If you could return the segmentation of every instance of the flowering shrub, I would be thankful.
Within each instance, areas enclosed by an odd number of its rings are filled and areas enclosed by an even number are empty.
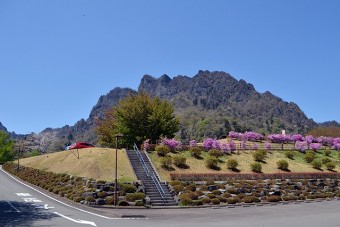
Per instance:
[[[271,150],[271,145],[268,141],[267,143],[266,141],[265,146],[267,150]]]
[[[291,136],[289,135],[275,134],[271,134],[267,136],[267,139],[272,142],[275,143],[285,143],[292,142],[293,140]]]
[[[230,154],[231,153],[230,146],[226,143],[221,143],[221,147],[220,145],[222,151],[226,154]]]
[[[255,142],[255,144],[253,144],[253,150],[258,150],[258,146]]]
[[[301,152],[305,152],[303,151],[307,150],[308,146],[306,142],[304,142],[296,141],[295,145],[295,149]]]
[[[336,143],[340,143],[340,138],[333,138],[332,144],[333,142],[333,144]]]
[[[313,151],[316,151],[320,149],[321,148],[321,144],[319,143],[312,143],[311,142],[310,147]]]
[[[236,145],[234,141],[232,139],[229,143],[230,152],[231,151],[235,151],[236,149]]]
[[[310,135],[309,135],[305,137],[305,141],[309,144],[310,144],[314,141],[314,137]]]
[[[197,141],[195,140],[190,140],[189,142],[189,146],[192,147],[197,147]]]
[[[340,150],[340,143],[334,143],[332,147],[332,149],[336,150]]]
[[[332,142],[333,146],[332,145],[332,149],[336,150],[340,150],[340,138],[334,138]]]
[[[145,151],[148,151],[150,147],[149,144],[149,139],[148,139],[144,141],[142,145],[142,149]]]
[[[252,141],[259,141],[264,139],[263,135],[260,134],[255,132],[249,131],[250,132],[240,133],[231,131],[230,133],[229,131],[229,137],[233,139],[243,140]]]
[[[247,146],[246,141],[241,141],[240,144],[240,149],[244,149],[243,150],[247,149]]]
[[[168,147],[173,151],[181,144],[180,142],[174,139],[163,139],[162,144]]]
[[[333,145],[333,141],[334,139],[335,138],[322,136],[317,138],[317,142],[322,144],[326,146],[330,146]]]
[[[303,136],[300,134],[295,134],[291,136],[291,138],[294,142],[298,141],[302,141],[300,142],[304,141]]]
[[[229,133],[229,137],[233,139],[240,139],[242,135],[242,133],[234,132],[235,131],[230,131]]]
[[[219,150],[220,150],[220,142],[217,140],[213,140],[212,147],[212,149]]]
[[[246,132],[243,134],[243,138],[246,140],[251,141],[259,141],[264,139],[264,136],[258,133],[250,131],[251,132]]]
[[[209,150],[212,149],[214,141],[212,138],[209,138],[203,141],[203,146],[205,150]]]

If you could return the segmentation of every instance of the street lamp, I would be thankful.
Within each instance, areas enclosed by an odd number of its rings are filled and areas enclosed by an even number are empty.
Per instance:
[[[21,153],[25,151],[25,141],[22,139],[20,139],[20,140],[16,142],[15,147],[15,148],[17,151],[17,172],[19,172],[20,168],[20,164],[19,160],[21,155]]]
[[[115,161],[115,191],[114,206],[117,206],[118,195],[117,192],[117,167],[118,161],[117,163],[118,156],[117,158],[118,148],[118,138],[124,137],[123,136],[123,134],[119,133],[120,134],[116,134],[115,139],[116,137],[116,146]]]

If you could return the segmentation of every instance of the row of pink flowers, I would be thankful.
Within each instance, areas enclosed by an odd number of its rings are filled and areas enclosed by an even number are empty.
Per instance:
[[[340,138],[325,137],[321,137],[315,138],[310,135],[303,137],[302,135],[298,134],[291,135],[289,134],[284,135],[280,134],[271,134],[267,136],[267,140],[265,144],[265,148],[270,151],[271,147],[271,143],[295,143],[295,149],[303,152],[308,149],[311,149],[315,151],[319,150],[323,146],[331,146],[335,150],[340,150]],[[254,132],[236,133],[238,132],[229,132],[229,138],[230,138],[229,142],[221,142],[218,140],[210,138],[203,140],[203,148],[208,151],[212,149],[221,150],[225,152],[225,153],[229,153],[236,150],[236,145],[233,139],[240,140],[239,147],[241,149],[250,149],[257,150],[259,146],[255,143],[251,144],[251,147],[248,147],[247,141],[259,141],[264,140],[264,136]],[[163,138],[160,144],[167,146],[173,150],[182,149],[182,143],[174,139]],[[191,140],[189,143],[189,147],[194,147],[198,146],[196,140]],[[143,149],[148,150],[149,145],[148,140],[143,143]]]

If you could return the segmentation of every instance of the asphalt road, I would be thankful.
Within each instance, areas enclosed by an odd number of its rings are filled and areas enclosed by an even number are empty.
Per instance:
[[[64,198],[60,198],[33,186],[29,185],[10,176],[0,169],[0,226],[85,226],[153,226],[167,226],[171,227],[176,226],[184,227],[189,226],[231,226],[236,227],[273,226],[277,227],[284,226],[332,227],[336,226],[340,226],[340,200],[282,205],[273,205],[229,208],[203,208],[181,209],[119,209],[91,208],[77,204],[73,204]]]

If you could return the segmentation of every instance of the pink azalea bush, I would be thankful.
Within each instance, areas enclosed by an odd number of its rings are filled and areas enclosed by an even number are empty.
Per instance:
[[[176,150],[176,148],[179,148],[181,144],[180,142],[174,139],[169,139],[165,138],[164,140],[163,138],[162,144],[168,147],[172,150]]]
[[[197,141],[195,140],[190,140],[189,143],[189,147],[197,147]]]
[[[295,145],[295,149],[302,152],[306,151],[308,148],[308,144],[305,142],[296,141]]]
[[[212,138],[209,138],[203,141],[203,145],[204,149],[208,151],[212,149],[214,141]]]
[[[322,145],[323,144],[317,143],[312,143],[311,142],[310,147],[313,151],[316,151],[320,149]]]

